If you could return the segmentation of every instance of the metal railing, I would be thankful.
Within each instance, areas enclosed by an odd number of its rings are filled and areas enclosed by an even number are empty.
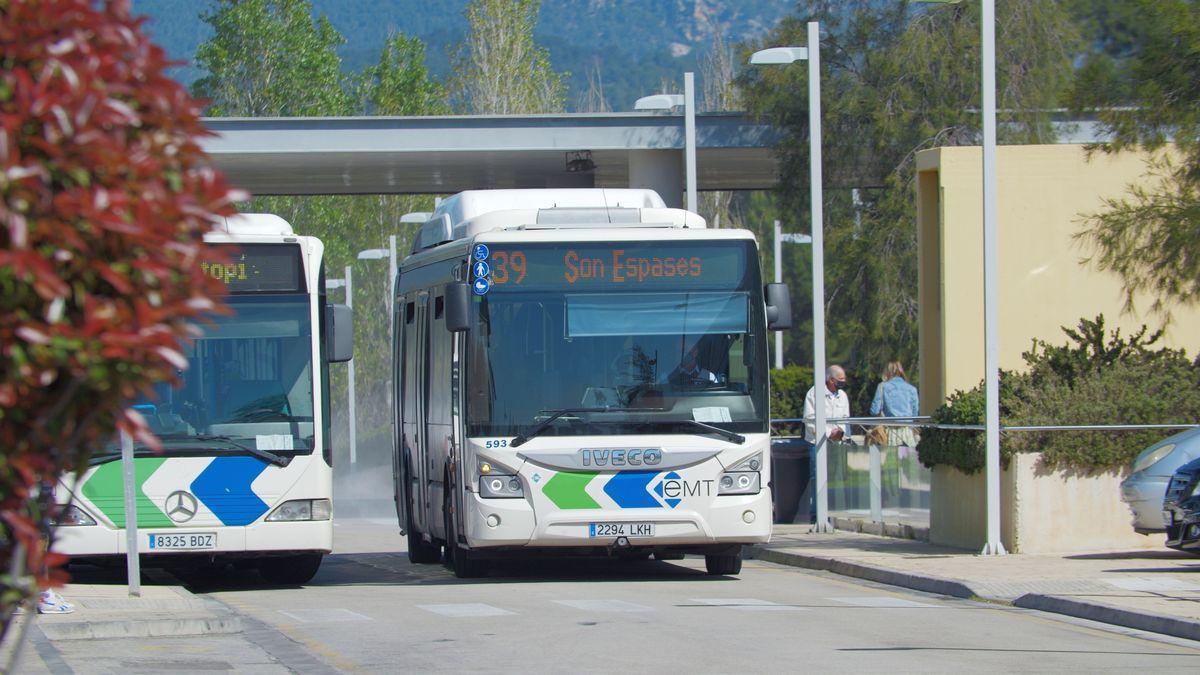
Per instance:
[[[865,441],[865,434],[850,434],[846,441],[828,441],[826,498],[831,516],[869,520],[874,523],[928,527],[931,471],[920,463],[916,448],[854,441],[855,437]],[[852,417],[827,418],[828,425],[848,425],[853,430],[873,427],[953,430],[983,432],[985,425],[933,423],[929,416],[897,417]],[[1001,432],[1037,432],[1179,430],[1200,427],[1194,423],[1173,424],[1102,424],[1017,425],[1001,426]],[[812,424],[812,418],[778,418],[770,420],[773,427],[784,424]],[[809,470],[809,480],[816,472]]]

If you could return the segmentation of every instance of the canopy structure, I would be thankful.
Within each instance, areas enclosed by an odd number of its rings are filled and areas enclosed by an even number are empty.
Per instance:
[[[646,187],[658,190],[669,205],[679,206],[683,180],[685,129],[682,114],[608,113],[501,116],[287,118],[207,118],[204,123],[218,135],[204,140],[204,148],[235,185],[257,194],[448,194],[470,189],[569,187]],[[700,190],[748,190],[773,188],[778,181],[778,163],[771,150],[779,132],[741,113],[718,113],[697,115],[697,183]]]

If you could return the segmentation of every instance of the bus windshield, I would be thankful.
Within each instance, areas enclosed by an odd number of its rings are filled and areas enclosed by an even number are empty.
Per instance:
[[[742,241],[494,245],[487,260],[490,290],[475,299],[475,325],[469,333],[466,359],[469,433],[474,436],[513,436],[529,432],[559,412],[559,416],[538,435],[644,434],[697,434],[696,421],[738,433],[767,431],[767,367],[759,274],[752,242]]]
[[[133,406],[162,440],[166,453],[231,449],[241,446],[282,455],[311,452],[314,447],[312,336],[309,296],[302,294],[229,295],[225,300],[234,314],[212,318],[212,322],[199,325],[204,335],[183,350],[190,366],[179,374],[182,384],[178,388],[166,383],[155,385],[155,396],[141,397]]]

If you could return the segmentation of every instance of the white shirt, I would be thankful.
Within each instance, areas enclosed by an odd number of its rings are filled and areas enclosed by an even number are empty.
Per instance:
[[[830,392],[823,381],[820,385],[824,393],[825,419],[836,417],[850,417],[850,410],[848,398],[844,390],[838,390],[834,393]],[[803,416],[806,420],[815,417],[814,397],[815,387],[811,387],[807,392],[804,405]],[[815,442],[815,425],[806,421],[805,426],[805,438],[810,442]],[[850,430],[846,424],[836,425],[841,427],[846,441],[850,436]],[[826,433],[832,429],[827,424]]]

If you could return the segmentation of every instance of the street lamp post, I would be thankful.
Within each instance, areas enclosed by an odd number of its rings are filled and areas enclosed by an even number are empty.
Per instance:
[[[685,164],[686,209],[694,214],[698,207],[697,199],[695,105],[694,73],[687,71],[684,75],[685,94],[659,94],[639,98],[634,105],[634,110],[667,110],[680,106],[684,106]]]
[[[822,167],[821,152],[819,22],[808,22],[807,27],[807,47],[778,47],[761,50],[752,55],[750,63],[754,65],[774,65],[789,64],[799,60],[808,60],[808,76],[810,156],[810,194],[812,253],[814,398],[814,421],[816,485],[816,521],[813,532],[833,532],[828,515],[828,480],[826,419],[824,406],[817,402],[822,400],[825,368],[825,319],[824,315]]]
[[[998,331],[998,285],[997,272],[998,262],[996,146],[995,57],[995,31],[994,0],[983,0],[981,5],[982,59],[983,201],[985,363],[986,491],[987,505],[986,543],[982,551],[983,555],[1004,555],[1006,551],[1001,541],[1000,524],[999,400]]]

